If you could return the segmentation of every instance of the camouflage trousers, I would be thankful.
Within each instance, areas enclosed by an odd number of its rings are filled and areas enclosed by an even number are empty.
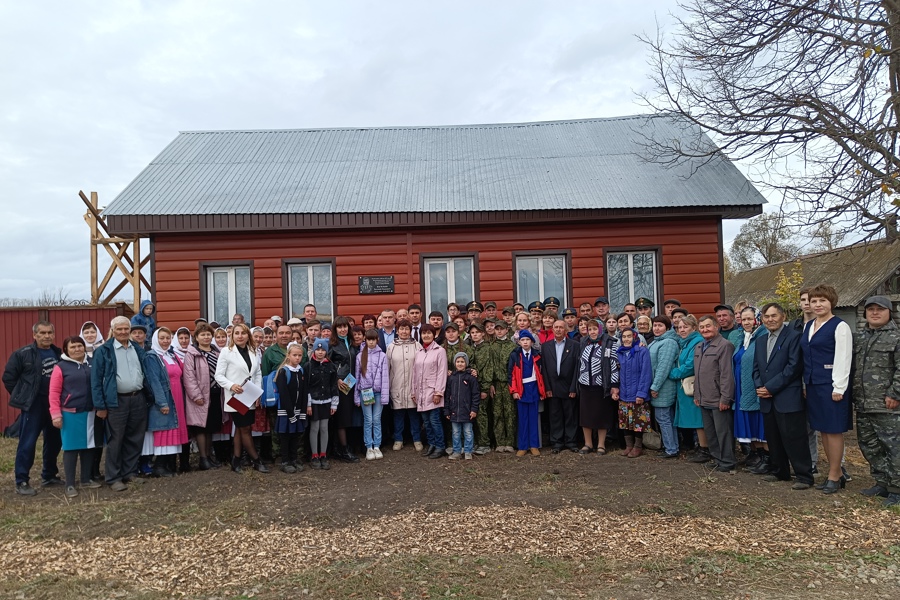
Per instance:
[[[493,409],[494,405],[489,393],[486,398],[481,398],[479,408],[475,422],[475,446],[492,447],[491,438],[491,433],[494,420]]]
[[[871,474],[876,483],[883,485],[892,493],[900,493],[900,410],[896,414],[880,413],[857,413],[857,437],[861,452],[870,465]]]
[[[507,385],[502,383],[495,386],[495,395],[493,401],[493,428],[496,445],[501,446],[514,447],[517,434],[517,414],[515,404]]]

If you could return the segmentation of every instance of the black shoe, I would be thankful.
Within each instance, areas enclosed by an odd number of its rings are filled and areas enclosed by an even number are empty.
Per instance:
[[[233,457],[231,463],[231,468],[233,472],[238,473],[242,473],[242,461],[240,457]]]
[[[302,461],[292,461],[291,464],[294,468],[296,473],[302,472],[304,469],[304,465],[303,467]]]
[[[883,502],[884,507],[900,506],[900,494],[894,493],[889,493],[885,500]]]
[[[712,458],[708,450],[708,449],[700,447],[691,457],[690,456],[687,460],[692,463],[703,464],[708,462],[712,460]]]
[[[166,467],[166,461],[161,458],[163,457],[158,457],[154,464],[152,469],[151,476],[156,477],[163,477],[168,478],[173,477],[176,475]]]
[[[675,459],[679,458],[679,453],[669,454],[664,451],[662,453],[658,455],[658,458],[665,459]]]
[[[350,450],[349,446],[344,447],[344,460],[349,463],[357,463],[361,460]]]
[[[434,449],[428,456],[429,459],[435,459],[442,458],[445,454],[444,449],[435,447]]]
[[[211,462],[208,458],[200,457],[198,465],[198,469],[201,471],[205,471],[213,469]]]
[[[555,447],[551,449],[551,453],[554,454],[559,454],[562,450],[562,448],[559,448]]]
[[[840,489],[844,489],[846,484],[844,477],[842,477],[836,481],[828,479],[827,478],[825,482],[821,491],[825,494],[832,494],[837,493]]]
[[[887,498],[889,494],[889,492],[886,487],[876,483],[875,485],[869,488],[860,491],[861,494],[868,497],[873,497],[877,496]]]
[[[716,472],[724,473],[733,474],[736,472],[734,468],[735,467],[717,466],[715,469]]]
[[[842,464],[841,469],[841,470],[844,481],[849,482],[853,480],[853,479],[844,466]]]
[[[15,490],[17,494],[25,496],[33,496],[37,494],[36,490],[30,486],[28,482],[21,482],[16,485]]]
[[[253,461],[253,468],[257,471],[261,473],[269,473],[270,471],[262,461],[258,458]]]
[[[221,462],[217,460],[215,456],[208,456],[207,458],[208,464],[209,464],[211,468],[216,469],[221,467],[222,463]]]
[[[64,482],[58,477],[54,476],[47,479],[42,479],[41,484],[42,487],[52,486],[54,485],[58,485],[62,486]]]
[[[764,455],[759,452],[753,452],[745,459],[744,466],[747,468],[752,468],[759,464],[759,462],[763,459]]]
[[[296,468],[289,462],[282,462],[281,465],[281,471],[285,473],[291,474],[296,473]]]
[[[328,460],[326,456],[322,455],[319,460],[320,466],[319,468],[323,470],[328,470],[330,469],[330,465]]]
[[[753,474],[762,475],[767,475],[771,473],[772,469],[769,459],[768,455],[763,455],[759,462],[755,466],[751,468],[745,469],[745,471]]]
[[[420,455],[426,457],[430,455],[433,450],[433,446],[429,444],[425,444],[423,449]]]

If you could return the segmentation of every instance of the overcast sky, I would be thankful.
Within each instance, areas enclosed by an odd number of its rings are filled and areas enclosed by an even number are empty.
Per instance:
[[[34,297],[43,289],[63,288],[74,298],[89,298],[89,236],[77,190],[96,191],[105,206],[182,130],[464,124],[606,117],[643,113],[635,92],[648,89],[646,50],[635,37],[670,23],[675,0],[559,2],[499,1],[360,2],[115,0],[107,2],[0,2],[0,74],[5,92],[0,97],[0,178],[2,193],[0,297]],[[741,222],[725,221],[726,243],[736,234]]]

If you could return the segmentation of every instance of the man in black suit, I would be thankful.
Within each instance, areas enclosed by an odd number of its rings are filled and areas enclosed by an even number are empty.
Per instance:
[[[803,365],[800,346],[801,333],[794,328],[785,326],[785,312],[783,307],[776,303],[769,303],[762,307],[762,320],[769,334],[758,339],[755,348],[753,379],[764,417],[764,423],[770,458],[770,469],[764,480],[771,481],[789,481],[791,466],[797,478],[791,489],[804,490],[812,486],[814,482],[807,433],[807,415],[802,390]]]
[[[547,396],[546,400],[549,417],[551,449],[553,453],[559,453],[564,447],[576,452],[578,448],[576,440],[578,424],[577,375],[579,356],[579,345],[567,335],[567,328],[564,320],[556,320],[552,326],[554,338],[541,344],[542,368]]]

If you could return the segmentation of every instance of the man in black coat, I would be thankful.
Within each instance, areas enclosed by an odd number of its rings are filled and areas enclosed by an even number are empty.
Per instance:
[[[812,486],[814,482],[807,433],[807,415],[802,390],[803,363],[800,346],[801,333],[794,328],[785,326],[785,311],[778,303],[769,303],[762,307],[762,318],[768,334],[758,339],[755,348],[753,379],[763,415],[770,460],[769,474],[764,478],[769,481],[789,481],[791,466],[797,478],[791,489],[804,490]]]
[[[567,328],[564,320],[556,320],[552,326],[554,338],[541,344],[542,368],[547,395],[546,402],[549,417],[551,449],[553,453],[559,453],[564,447],[576,452],[578,448],[576,438],[578,425],[577,374],[579,355],[579,344],[567,336]]]
[[[52,371],[61,356],[61,350],[53,344],[55,333],[54,326],[46,321],[40,321],[33,326],[34,342],[15,351],[10,357],[2,377],[3,383],[10,395],[9,406],[21,410],[19,437],[15,460],[16,493],[31,496],[37,493],[30,485],[30,470],[34,463],[37,440],[43,434],[42,486],[62,483],[58,476],[57,459],[62,446],[60,430],[53,426],[49,410],[49,384]]]

